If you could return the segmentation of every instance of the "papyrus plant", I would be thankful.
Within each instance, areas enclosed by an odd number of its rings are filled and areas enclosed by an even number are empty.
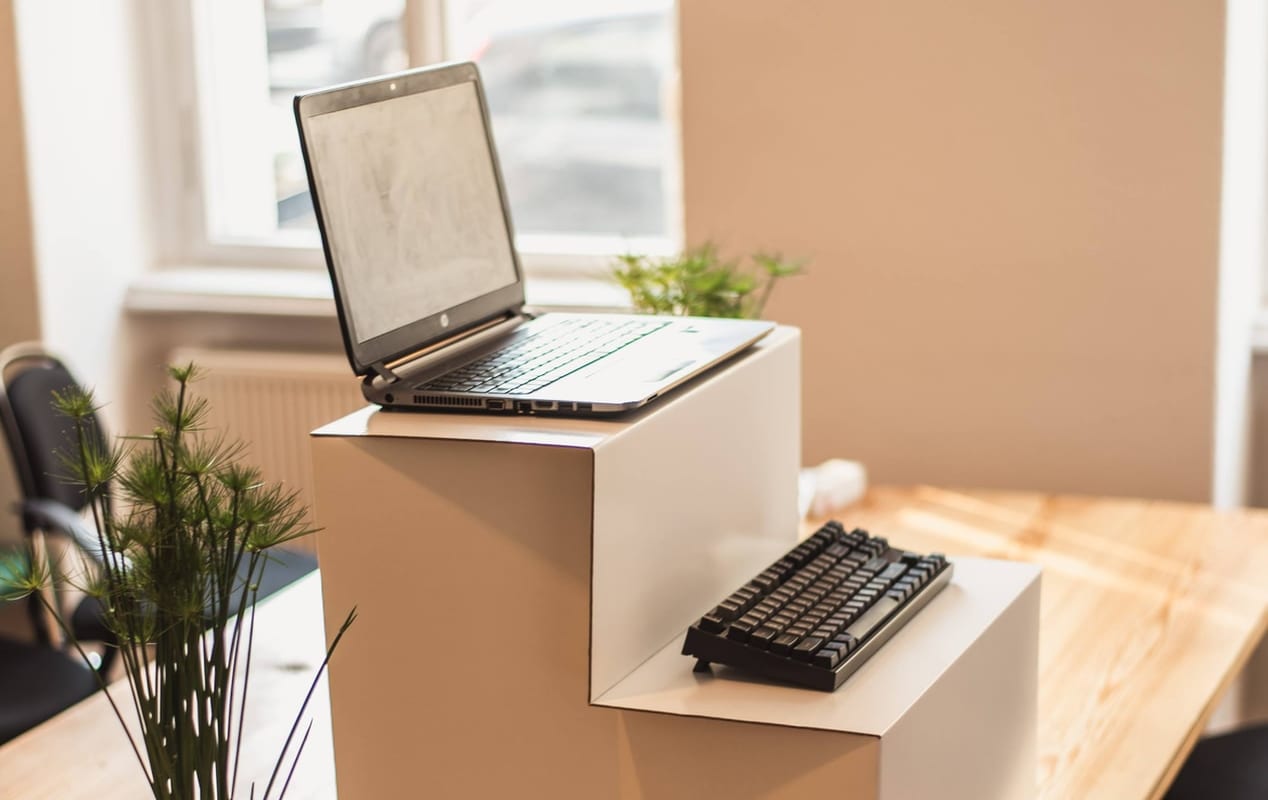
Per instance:
[[[243,446],[204,430],[208,402],[189,391],[197,370],[191,365],[168,370],[175,386],[159,393],[152,403],[155,427],[148,436],[130,437],[110,446],[92,429],[98,412],[91,394],[78,390],[53,395],[52,402],[73,429],[74,447],[60,455],[68,477],[85,491],[98,539],[97,568],[82,580],[84,590],[100,599],[105,623],[115,637],[130,696],[121,700],[102,685],[121,724],[129,712],[139,721],[139,738],[124,730],[156,800],[228,800],[235,797],[282,798],[307,740],[312,720],[296,742],[312,693],[340,639],[355,617],[355,609],[334,637],[294,721],[266,785],[237,789],[259,579],[272,548],[314,532],[295,493],[262,481],[258,470],[242,463]],[[35,561],[22,589],[37,593],[69,639],[71,630],[41,590],[49,578],[49,565]]]

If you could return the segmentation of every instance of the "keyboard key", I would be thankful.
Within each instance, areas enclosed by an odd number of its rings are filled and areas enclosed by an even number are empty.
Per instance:
[[[761,616],[766,617],[774,613],[779,609],[780,605],[779,603],[768,598],[757,605],[753,608],[752,612]]]
[[[811,610],[811,614],[817,615],[825,617],[831,614],[837,607],[839,603],[829,600],[824,600],[815,605]]]
[[[774,588],[779,582],[778,574],[768,569],[754,578],[753,583],[757,584],[768,590]]]
[[[862,565],[861,569],[869,573],[874,574],[886,568],[889,563],[881,556],[877,555],[872,558]]]
[[[845,555],[849,552],[849,546],[841,541],[829,546],[825,552],[829,555],[835,558],[839,558]]]
[[[831,544],[835,541],[836,537],[833,532],[825,527],[818,530],[807,540],[816,542],[818,547],[825,547]]]
[[[710,612],[702,617],[699,624],[702,630],[712,633],[721,632],[726,626],[726,620],[714,612]]]
[[[768,624],[772,627],[776,627],[781,630],[794,622],[797,617],[792,614],[781,613],[770,618]]]
[[[775,638],[770,645],[770,652],[782,655],[787,655],[798,641],[799,637],[792,634],[785,633]]]
[[[856,649],[859,643],[859,639],[847,631],[836,636],[831,644],[845,654],[849,653]]]
[[[813,657],[812,662],[815,666],[827,669],[835,668],[842,658],[842,654],[840,650],[825,647],[816,653]]]
[[[813,655],[824,643],[824,639],[813,636],[807,636],[795,645],[793,649],[793,655],[798,659],[809,661]]]
[[[779,628],[773,625],[768,624],[760,627],[749,636],[749,641],[759,647],[765,648],[770,646],[771,640],[779,635]]]
[[[846,633],[860,640],[864,639],[869,634],[887,618],[891,612],[901,604],[890,598],[883,598],[878,601],[847,629]]]
[[[900,561],[891,564],[882,571],[878,577],[887,580],[894,580],[903,574],[908,567]]]

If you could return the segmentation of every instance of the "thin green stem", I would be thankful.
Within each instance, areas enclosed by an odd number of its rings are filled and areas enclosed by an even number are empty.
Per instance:
[[[296,753],[286,778],[279,792],[278,799],[282,800],[286,794],[307,742],[313,726],[313,722],[311,719],[296,750]]]
[[[137,759],[148,782],[152,783],[152,777],[145,761],[141,756],[139,748],[131,734],[127,729],[125,720],[118,706],[115,702],[103,677],[97,670],[92,667],[92,662],[76,638],[65,623],[62,617],[42,595],[38,595],[39,601],[56,621],[64,636],[70,641],[80,657],[94,677],[99,688],[106,697],[116,718],[124,729],[125,735]]]
[[[264,793],[263,800],[268,800],[273,784],[282,765],[289,746],[319,682],[325,672],[333,652],[348,629],[356,619],[356,611],[355,606],[350,612],[331,642],[306,694],[286,739]]]
[[[242,699],[239,704],[237,725],[236,723],[237,739],[235,745],[232,785],[236,790],[238,771],[241,761],[240,756],[244,725],[246,706],[245,700],[250,683],[251,661],[251,655],[253,648],[255,625],[255,602],[258,589],[254,589],[250,604],[250,618],[247,637],[247,649],[244,661],[242,684]],[[254,564],[250,564],[248,570],[248,574],[254,574]],[[242,618],[240,614],[237,619],[240,626]],[[244,586],[244,593],[249,589]]]

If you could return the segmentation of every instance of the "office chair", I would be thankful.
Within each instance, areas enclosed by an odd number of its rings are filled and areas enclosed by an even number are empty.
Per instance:
[[[28,551],[34,557],[49,559],[47,533],[69,536],[78,550],[100,554],[96,534],[80,515],[87,501],[79,488],[53,476],[63,473],[54,452],[71,447],[67,420],[59,416],[52,407],[52,391],[64,391],[75,384],[70,374],[57,360],[41,352],[35,344],[21,344],[0,351],[0,422],[3,426],[22,497],[16,509],[20,516]],[[103,622],[100,604],[95,598],[85,597],[71,610],[67,623],[77,641],[113,644],[113,637]],[[37,641],[45,646],[53,643],[52,625],[39,596],[32,594],[27,601],[30,621]],[[114,651],[108,647],[102,652],[102,667],[108,667]],[[56,586],[46,589],[46,597],[56,604]],[[100,428],[94,424],[94,430],[100,438]]]
[[[97,679],[87,667],[71,656],[50,647],[0,638],[0,745],[8,741],[92,694],[98,688]]]
[[[1213,797],[1222,800],[1260,800],[1268,796],[1268,725],[1260,724],[1200,740],[1182,767],[1164,800],[1206,800]]]
[[[34,343],[21,343],[0,351],[0,416],[21,487],[22,499],[18,505],[30,551],[41,554],[46,548],[45,533],[53,533],[64,537],[97,568],[104,562],[96,528],[82,516],[88,500],[80,487],[56,477],[65,473],[57,454],[76,452],[73,424],[52,407],[52,394],[78,386],[65,364]],[[114,636],[104,623],[102,609],[97,598],[87,597],[72,609],[66,624],[79,642],[99,642],[106,645],[101,670],[105,671],[116,652]],[[257,577],[259,600],[317,568],[314,557],[294,550],[271,555]],[[32,597],[28,609],[37,639],[43,643],[51,642],[50,627],[38,597]],[[106,438],[100,420],[95,415],[89,419],[91,432],[105,444]]]

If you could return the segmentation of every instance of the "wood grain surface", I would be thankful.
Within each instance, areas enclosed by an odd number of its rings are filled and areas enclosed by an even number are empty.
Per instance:
[[[1263,633],[1268,602],[1268,513],[1247,511],[1220,513],[1203,506],[1161,502],[920,488],[875,490],[856,507],[837,515],[845,524],[861,526],[907,549],[1030,561],[1042,565],[1039,697],[1039,798],[1066,799],[1161,797],[1222,695]]]
[[[1040,642],[1038,795],[1048,800],[1159,798],[1264,629],[1268,595],[1268,512],[1216,512],[1202,506],[1159,502],[915,487],[874,489],[863,502],[837,515],[846,525],[864,527],[908,549],[1031,561],[1043,566]],[[0,748],[0,800],[131,799],[146,796],[139,769],[102,697],[97,696]],[[260,607],[245,773],[265,777],[323,650],[320,583],[313,575]],[[315,726],[288,798],[334,798],[332,751],[325,687],[314,699]]]

